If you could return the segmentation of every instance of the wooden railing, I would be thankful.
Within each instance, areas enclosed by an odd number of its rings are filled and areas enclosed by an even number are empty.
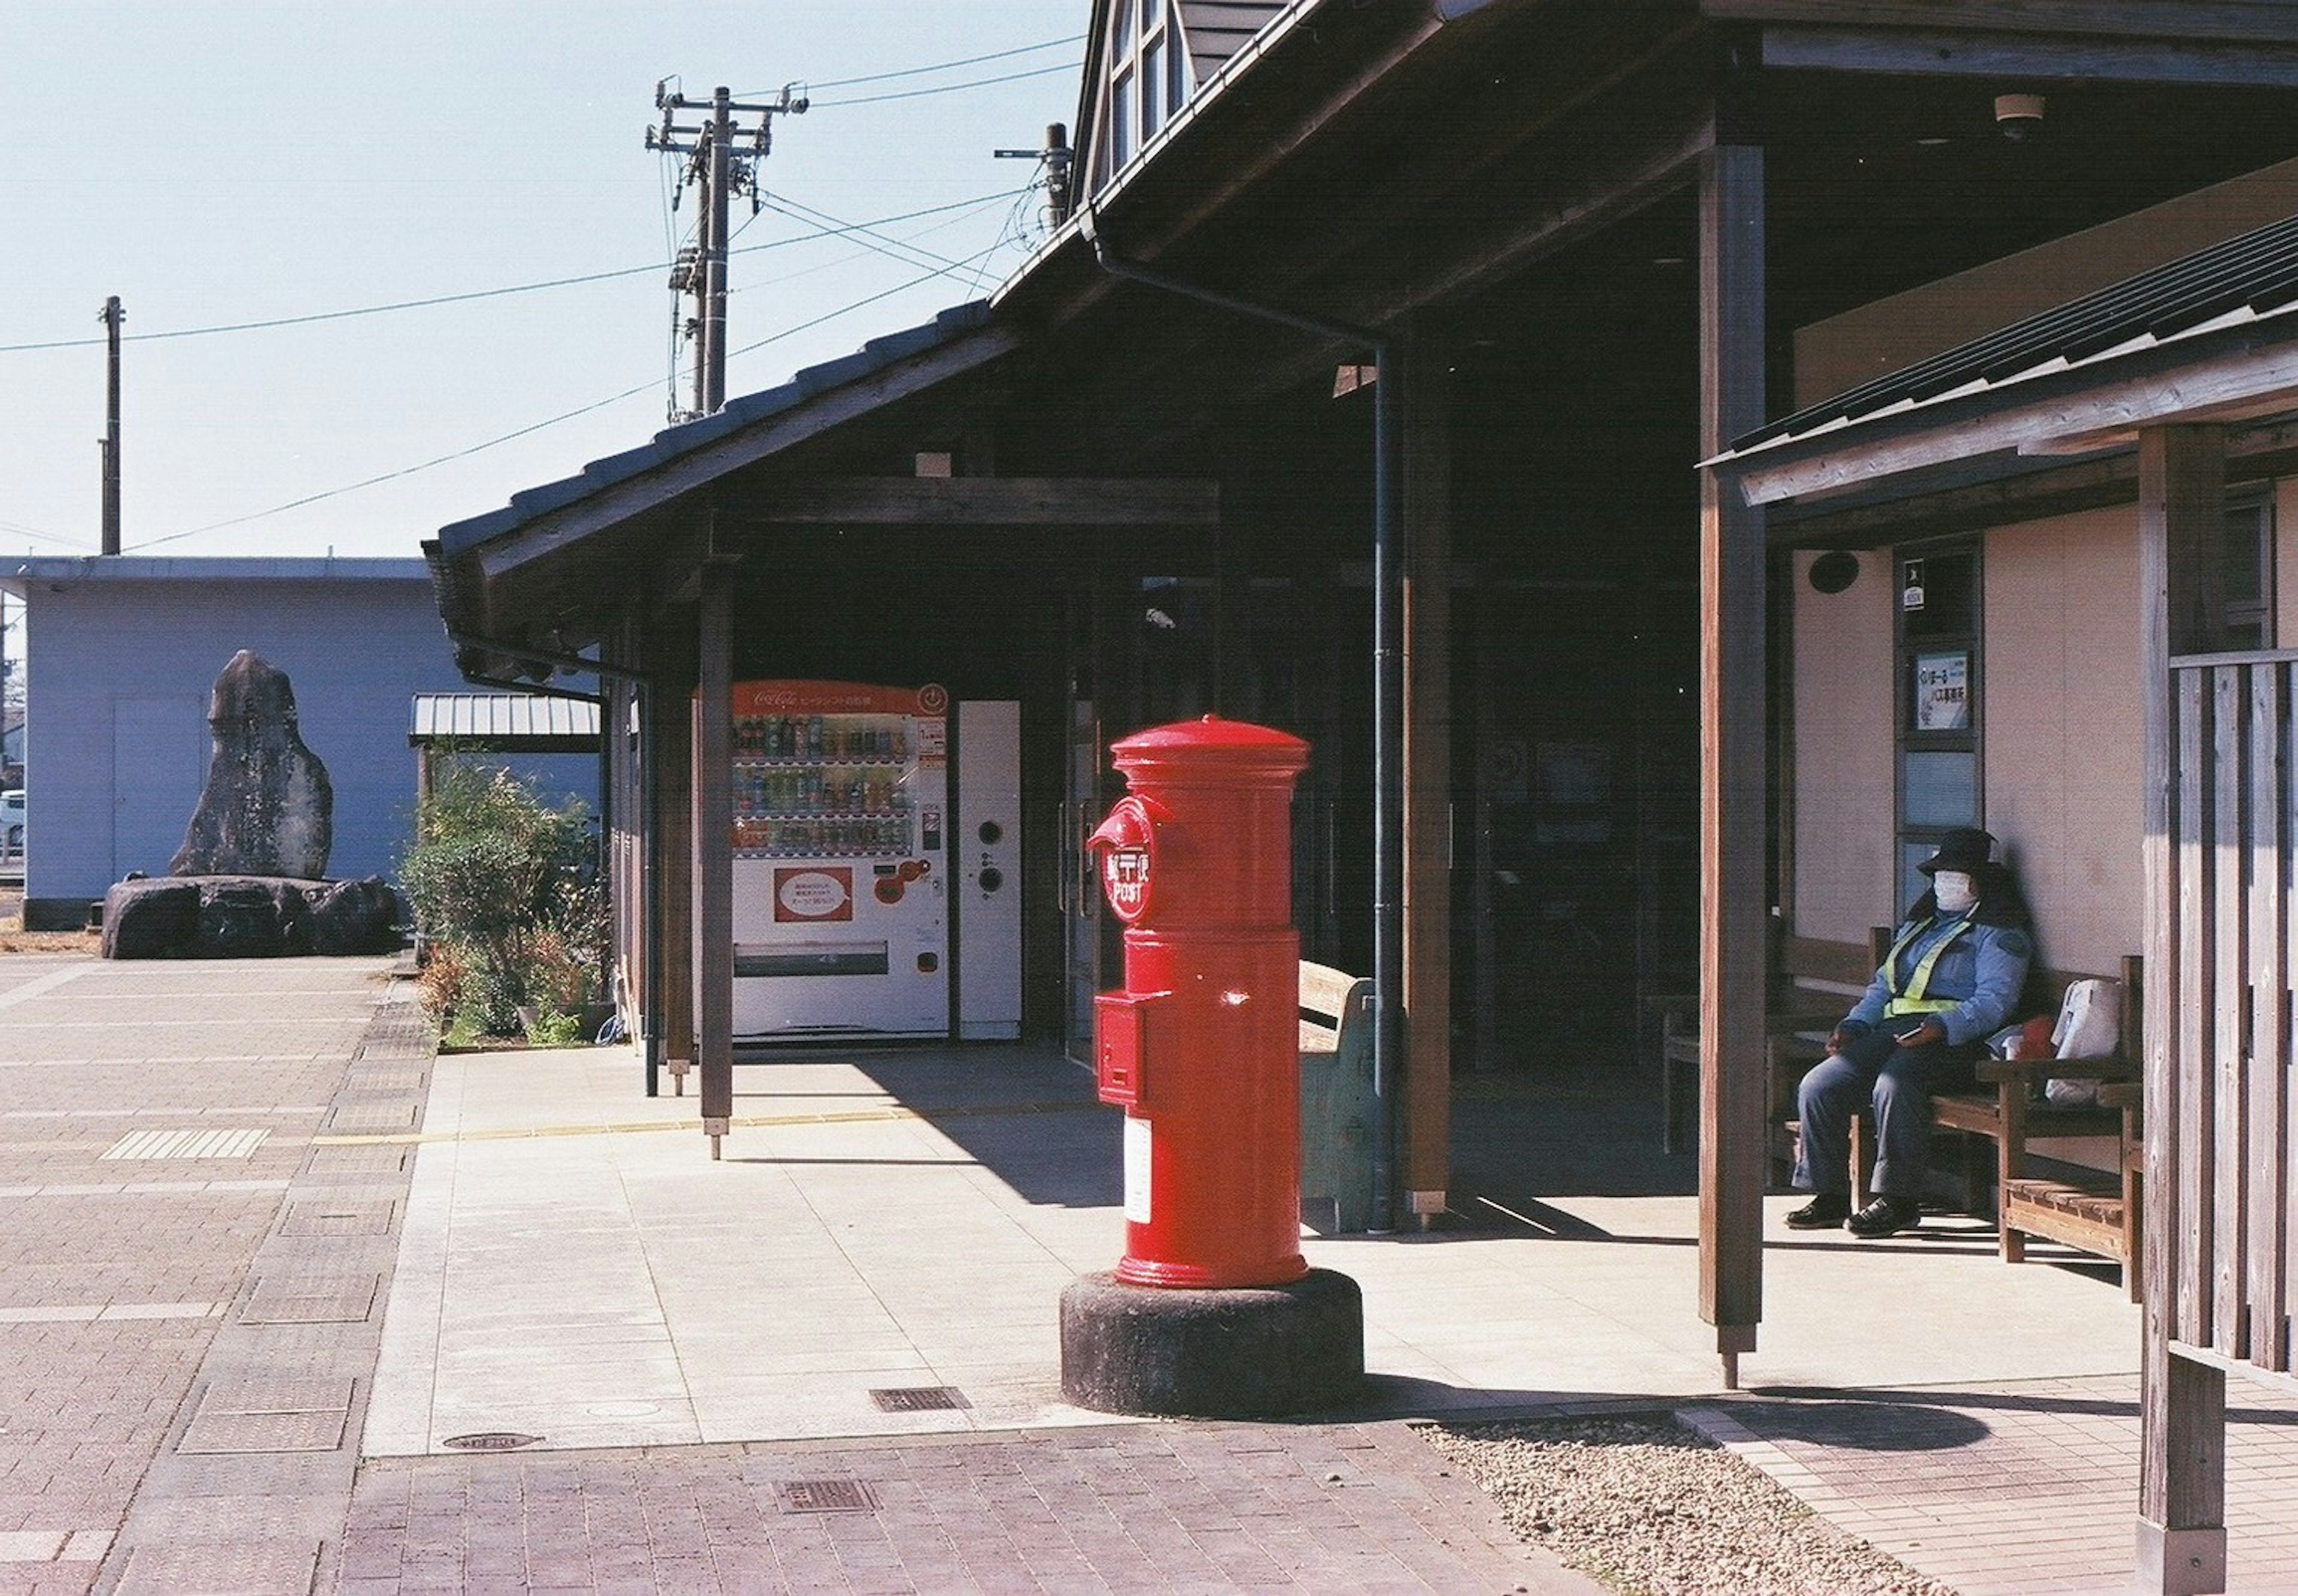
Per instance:
[[[2194,1349],[2281,1373],[2292,1372],[2294,1279],[2298,1279],[2298,1225],[2292,1210],[2292,1150],[2298,1142],[2298,1089],[2294,1089],[2298,936],[2298,652],[2176,658],[2171,672],[2170,854],[2175,883],[2170,1003],[2148,1008],[2149,1047],[2168,1046],[2176,1102],[2146,1102],[2149,1176],[2171,1175],[2177,1222],[2161,1238],[2170,1250],[2171,1338]]]

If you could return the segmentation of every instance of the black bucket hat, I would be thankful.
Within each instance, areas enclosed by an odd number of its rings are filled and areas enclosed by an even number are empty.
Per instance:
[[[1975,828],[1957,828],[1945,833],[1933,856],[1919,864],[1916,868],[1927,876],[1943,869],[1969,874],[1979,873],[1991,864],[1995,840],[1989,832]]]

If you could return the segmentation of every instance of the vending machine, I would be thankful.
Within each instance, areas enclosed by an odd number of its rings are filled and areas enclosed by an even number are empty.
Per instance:
[[[831,682],[751,681],[732,686],[733,906],[733,1033],[737,1038],[794,1039],[808,1036],[947,1037],[951,1018],[948,854],[944,833],[949,798],[946,692],[939,687],[898,688]]]

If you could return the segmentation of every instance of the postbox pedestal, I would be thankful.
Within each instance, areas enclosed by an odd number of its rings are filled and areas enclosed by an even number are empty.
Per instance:
[[[1060,1319],[1063,1395],[1069,1402],[1097,1411],[1215,1418],[1270,1418],[1338,1409],[1356,1400],[1364,1375],[1362,1300],[1355,1280],[1336,1271],[1312,1269],[1300,1279],[1282,1286],[1201,1289],[1132,1286],[1108,1271],[1082,1277],[1062,1292]]]

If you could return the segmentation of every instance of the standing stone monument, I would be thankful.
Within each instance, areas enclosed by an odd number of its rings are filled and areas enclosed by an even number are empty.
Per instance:
[[[182,846],[169,864],[172,876],[239,874],[316,880],[323,876],[332,840],[332,788],[324,765],[302,740],[290,678],[250,650],[241,649],[227,663],[213,685],[209,717],[213,746],[204,786]]]
[[[103,955],[113,958],[263,956],[390,951],[398,946],[396,896],[380,876],[346,882],[322,880],[332,842],[332,789],[325,766],[302,740],[290,678],[248,649],[230,659],[214,683],[209,715],[212,748],[205,784],[168,878],[132,878],[110,888],[103,908]]]

